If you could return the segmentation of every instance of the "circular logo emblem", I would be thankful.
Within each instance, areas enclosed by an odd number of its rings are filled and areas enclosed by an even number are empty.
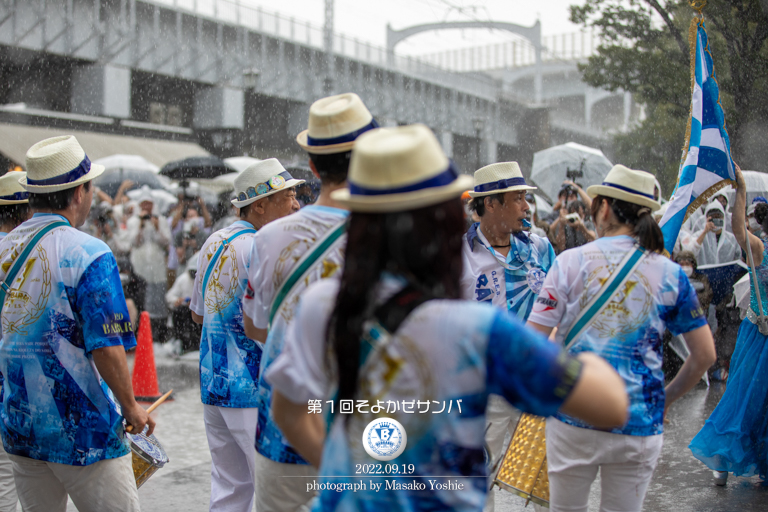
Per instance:
[[[285,184],[285,180],[282,176],[278,175],[273,177],[269,180],[269,184],[272,190],[282,188]]]
[[[407,436],[404,428],[398,421],[388,418],[379,418],[369,423],[363,433],[363,445],[367,453],[376,460],[385,461],[391,460],[399,456],[405,449],[407,442]]]
[[[267,193],[269,190],[269,186],[265,183],[260,183],[256,188],[256,192],[259,196],[260,195]]]
[[[527,283],[531,290],[535,294],[540,294],[546,275],[541,269],[537,268],[531,268],[527,274]]]

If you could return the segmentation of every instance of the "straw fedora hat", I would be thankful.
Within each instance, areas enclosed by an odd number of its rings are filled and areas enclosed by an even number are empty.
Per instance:
[[[297,143],[306,151],[315,154],[331,154],[349,151],[354,147],[355,141],[361,134],[379,126],[358,95],[351,92],[319,99],[310,106],[308,128],[296,136]]]
[[[28,192],[45,194],[72,188],[92,180],[104,172],[104,166],[97,164],[92,164],[75,137],[71,135],[66,135],[46,139],[35,144],[27,150],[26,159],[27,176],[19,180],[21,184]]]
[[[409,126],[375,129],[361,136],[357,142],[351,158],[348,180],[349,187],[331,192],[332,199],[353,211],[366,212],[393,212],[411,210],[436,204],[458,197],[472,185],[472,177],[460,174],[454,165],[445,155],[432,131],[424,125],[417,124]]]
[[[241,208],[263,198],[304,183],[304,180],[294,179],[275,157],[254,163],[246,168],[234,180],[236,198],[230,202],[237,208]]]
[[[26,177],[26,172],[11,171],[0,177],[0,205],[8,205],[28,203],[28,192],[23,188],[19,182],[20,179]]]
[[[536,190],[536,187],[527,185],[517,162],[500,162],[483,167],[474,173],[474,189],[469,192],[470,197],[474,198],[484,196],[513,191],[526,190]]]
[[[609,172],[601,185],[588,186],[587,193],[592,199],[599,195],[616,199],[647,207],[653,212],[659,210],[661,206],[654,198],[655,176],[647,172],[630,169],[622,165],[615,165]]]

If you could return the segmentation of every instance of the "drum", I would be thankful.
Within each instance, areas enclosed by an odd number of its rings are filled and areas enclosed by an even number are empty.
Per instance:
[[[546,418],[525,413],[521,416],[494,480],[494,484],[503,489],[518,495],[541,506],[549,507],[549,486],[546,456],[545,427]]]
[[[169,461],[168,457],[157,438],[153,435],[147,436],[144,433],[136,434],[125,433],[129,441],[132,454],[132,465],[137,488],[141,487],[157,470],[161,468]]]

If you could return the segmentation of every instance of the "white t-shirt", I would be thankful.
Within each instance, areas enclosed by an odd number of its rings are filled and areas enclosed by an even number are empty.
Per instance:
[[[662,433],[665,392],[665,382],[662,367],[662,336],[667,328],[676,336],[707,325],[695,292],[680,266],[663,256],[653,253],[648,255],[585,331],[567,347],[572,354],[586,351],[598,353],[611,364],[625,381],[630,402],[628,423],[623,427],[611,430],[618,434],[647,436]],[[562,343],[581,312],[599,291],[606,280],[636,243],[633,238],[624,235],[601,238],[586,245],[565,251],[557,257],[546,279],[529,321],[549,327],[558,327],[555,341]],[[559,419],[574,425],[587,426],[560,414]]]
[[[344,222],[348,215],[347,211],[335,208],[311,205],[295,213],[272,222],[263,228],[254,236],[248,278],[248,287],[242,309],[258,329],[266,329],[269,325],[269,314],[273,300],[281,285],[290,275],[297,262],[320,239],[330,230]],[[291,294],[286,297],[271,324],[263,352],[259,385],[259,424],[257,429],[256,448],[264,456],[276,462],[307,464],[287,443],[271,416],[271,388],[262,375],[282,351],[286,329],[292,320],[301,295],[308,285],[316,281],[333,275],[342,269],[346,235],[342,235],[325,257],[315,263],[304,280],[298,283]]]

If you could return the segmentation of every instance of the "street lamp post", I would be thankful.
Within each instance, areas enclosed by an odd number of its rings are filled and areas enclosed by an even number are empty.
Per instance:
[[[478,117],[473,119],[473,125],[477,141],[476,147],[475,158],[475,170],[479,169],[481,166],[481,149],[482,141],[481,137],[485,124],[485,119]]]

